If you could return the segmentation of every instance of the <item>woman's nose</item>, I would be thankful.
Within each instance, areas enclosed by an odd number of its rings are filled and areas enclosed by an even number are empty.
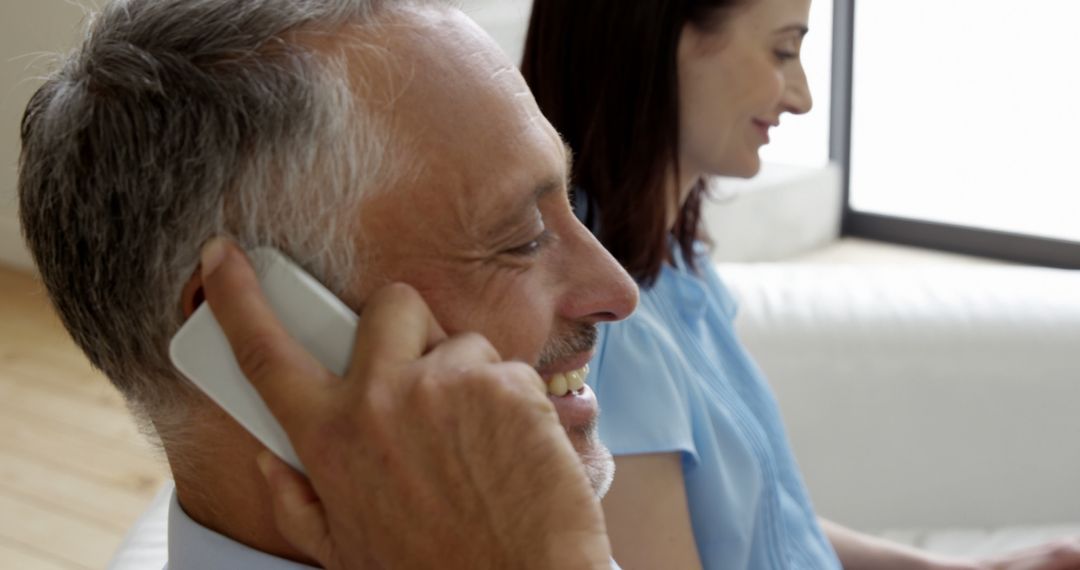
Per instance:
[[[797,115],[806,114],[812,109],[813,101],[810,89],[804,71],[800,68],[795,77],[790,78],[787,83],[785,94],[783,101],[784,111]]]

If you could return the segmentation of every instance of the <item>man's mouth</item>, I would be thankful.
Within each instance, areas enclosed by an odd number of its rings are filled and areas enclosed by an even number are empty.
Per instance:
[[[571,393],[577,394],[581,392],[585,385],[585,380],[589,371],[587,363],[584,367],[564,373],[558,373],[553,375],[547,379],[547,387],[549,395],[555,397],[564,397]]]
[[[554,406],[560,420],[561,425],[570,433],[582,433],[594,429],[598,414],[598,406],[595,395],[585,382],[588,372],[588,366],[583,367],[569,372],[557,373],[547,379],[548,397]]]
[[[598,413],[598,406],[595,395],[585,382],[589,372],[588,364],[595,353],[590,349],[578,353],[574,356],[546,366],[541,374],[547,386],[548,397],[554,405],[562,426],[570,433],[580,433],[594,429]]]
[[[564,335],[549,345],[539,359],[536,369],[546,383],[549,399],[554,406],[562,425],[566,429],[568,434],[581,434],[592,433],[595,428],[599,410],[595,395],[585,381],[589,373],[588,364],[594,358],[597,335],[595,326],[581,326],[570,334]]]

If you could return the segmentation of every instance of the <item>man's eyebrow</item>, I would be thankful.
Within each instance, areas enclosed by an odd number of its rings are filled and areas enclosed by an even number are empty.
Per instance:
[[[573,153],[570,145],[560,138],[564,150],[566,171],[562,176],[545,178],[533,187],[528,199],[513,209],[510,215],[505,216],[488,231],[488,235],[493,237],[504,236],[510,233],[525,220],[529,219],[529,214],[538,202],[547,196],[555,192],[568,193],[573,161]]]
[[[555,192],[567,192],[567,186],[566,177],[551,177],[543,180],[534,186],[527,199],[510,209],[510,213],[503,217],[486,232],[493,239],[504,237],[518,229],[526,221],[532,219],[530,215],[534,210],[537,203],[547,196]]]
[[[808,25],[797,23],[785,26],[773,32],[777,35],[793,32],[798,32],[801,37],[806,36],[809,31]]]
[[[573,164],[574,160],[573,151],[570,145],[564,139],[560,139],[564,148],[566,167],[565,185],[568,191],[572,182]]]
[[[571,182],[571,176],[573,169],[573,153],[572,149],[568,143],[560,137],[565,156],[565,174],[561,179],[557,178],[550,178],[537,185],[534,190],[533,197],[535,201],[539,201],[547,195],[560,190],[568,193]]]

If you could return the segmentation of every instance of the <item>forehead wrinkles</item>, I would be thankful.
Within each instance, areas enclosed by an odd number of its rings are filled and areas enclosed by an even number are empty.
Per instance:
[[[398,51],[408,58],[404,66],[409,74],[407,85],[395,98],[396,109],[404,121],[414,123],[412,131],[426,135],[427,142],[451,151],[470,148],[498,136],[500,147],[514,143],[524,130],[521,118],[528,117],[534,122],[542,118],[524,82],[496,45],[479,30],[468,27],[471,22],[460,18],[453,19],[405,44]],[[491,125],[499,125],[499,132],[492,132]]]
[[[452,210],[445,215],[457,220],[458,231],[471,232],[478,220],[500,215],[510,197],[503,194],[510,189],[530,191],[542,169],[561,168],[561,144],[556,133],[538,109],[523,79],[496,44],[462,13],[441,9],[398,14],[397,19],[383,26],[385,48],[394,54],[394,64],[389,68],[395,88],[385,102],[395,128],[411,150],[417,166],[416,192],[424,192],[423,199],[436,199]]]

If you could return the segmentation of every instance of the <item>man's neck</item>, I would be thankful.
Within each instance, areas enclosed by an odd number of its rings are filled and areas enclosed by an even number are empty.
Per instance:
[[[165,444],[165,449],[176,484],[177,499],[184,512],[196,523],[249,547],[279,557],[307,564],[314,564],[289,544],[279,533],[275,524],[269,490],[254,458],[264,448],[241,427],[223,414],[205,421],[191,434],[196,443],[186,442],[182,451]]]

